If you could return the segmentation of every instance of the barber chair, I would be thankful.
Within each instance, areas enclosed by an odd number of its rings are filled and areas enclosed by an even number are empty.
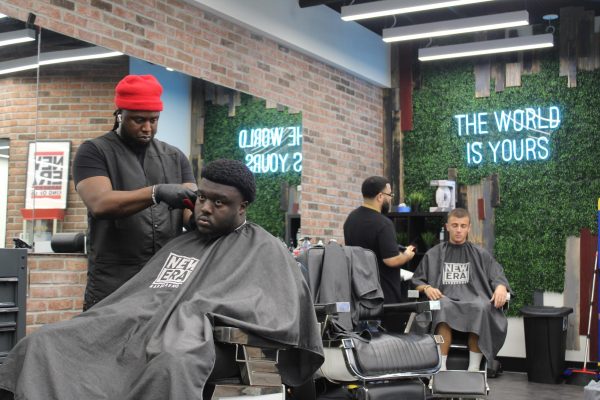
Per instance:
[[[456,331],[452,332],[452,342],[446,363],[447,370],[438,372],[429,383],[429,388],[433,398],[483,399],[487,397],[489,393],[488,376],[488,364],[487,359],[483,358],[480,365],[479,371],[467,371],[469,362],[468,333]],[[502,310],[507,310],[509,305],[508,301]],[[510,302],[510,292],[508,299]]]
[[[421,400],[426,398],[426,388],[424,382],[439,370],[441,363],[438,338],[433,335],[405,333],[411,330],[408,322],[404,326],[404,332],[389,332],[380,324],[384,317],[407,315],[413,313],[426,313],[439,306],[439,302],[426,301],[397,304],[383,304],[383,297],[380,286],[376,256],[371,251],[357,247],[329,244],[323,247],[314,247],[299,255],[298,260],[301,264],[315,302],[323,338],[325,361],[315,378],[316,382],[325,380],[346,388],[350,398],[358,400],[395,400],[400,398],[406,400]],[[405,319],[411,323],[415,318]],[[332,385],[318,385],[328,387]]]
[[[446,363],[447,367],[447,371],[440,371],[433,377],[429,383],[429,388],[433,398],[447,398],[476,399],[485,398],[489,393],[489,388],[487,380],[487,362],[485,358],[482,359],[479,371],[467,371],[469,363],[469,351],[467,343],[468,333],[453,331],[453,339]]]

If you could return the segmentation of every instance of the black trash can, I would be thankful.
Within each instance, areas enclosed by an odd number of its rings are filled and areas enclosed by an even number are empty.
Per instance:
[[[520,311],[524,318],[524,325],[528,381],[542,383],[559,383],[565,368],[566,335],[568,324],[568,315],[573,312],[573,308],[565,307],[531,306],[525,306]]]

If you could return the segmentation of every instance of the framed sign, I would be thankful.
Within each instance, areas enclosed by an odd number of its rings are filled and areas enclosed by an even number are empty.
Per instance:
[[[70,141],[38,141],[29,143],[25,209],[66,209],[67,201],[69,156],[70,156]]]

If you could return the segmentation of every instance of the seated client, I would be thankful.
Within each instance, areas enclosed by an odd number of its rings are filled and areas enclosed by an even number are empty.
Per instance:
[[[246,221],[246,209],[255,197],[254,176],[242,162],[230,160],[217,160],[203,167],[194,213],[197,229],[173,239],[152,257],[141,271],[116,291],[89,310],[68,321],[47,325],[20,341],[0,367],[0,399],[57,400],[88,400],[105,399],[136,400],[201,399],[204,387],[215,365],[215,346],[212,335],[214,325],[235,326],[266,339],[285,345],[289,349],[280,352],[278,366],[284,383],[296,386],[310,378],[323,361],[322,344],[309,292],[295,261],[280,241],[255,224]]]
[[[433,328],[435,333],[443,336],[445,343],[441,346],[442,358],[442,369],[446,370],[446,360],[452,339],[452,330],[468,332],[469,362],[469,371],[478,371],[483,355],[489,361],[493,360],[505,341],[507,330],[507,320],[502,309],[507,300],[509,285],[501,265],[484,249],[466,240],[471,227],[469,214],[465,209],[457,208],[448,213],[446,228],[449,234],[449,242],[440,243],[427,252],[416,269],[412,282],[418,291],[424,293],[429,300],[441,300],[441,309],[433,313]]]

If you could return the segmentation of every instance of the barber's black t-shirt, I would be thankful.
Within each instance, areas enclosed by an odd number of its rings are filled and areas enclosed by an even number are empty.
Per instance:
[[[73,167],[73,176],[75,187],[81,181],[89,177],[102,176],[109,177],[105,159],[95,145],[88,141],[81,143],[75,157]],[[180,165],[182,173],[182,183],[195,183],[195,179],[192,172],[191,166],[187,158],[181,150],[177,149],[180,153]],[[143,164],[144,152],[139,152],[138,158]]]
[[[350,213],[344,224],[344,236],[345,244],[351,246],[359,246],[373,251],[377,258],[381,284],[384,295],[385,302],[390,303],[399,302],[401,299],[401,283],[399,269],[386,266],[383,262],[383,259],[394,257],[399,255],[398,245],[396,239],[396,234],[393,222],[388,218],[375,210],[362,206]]]

